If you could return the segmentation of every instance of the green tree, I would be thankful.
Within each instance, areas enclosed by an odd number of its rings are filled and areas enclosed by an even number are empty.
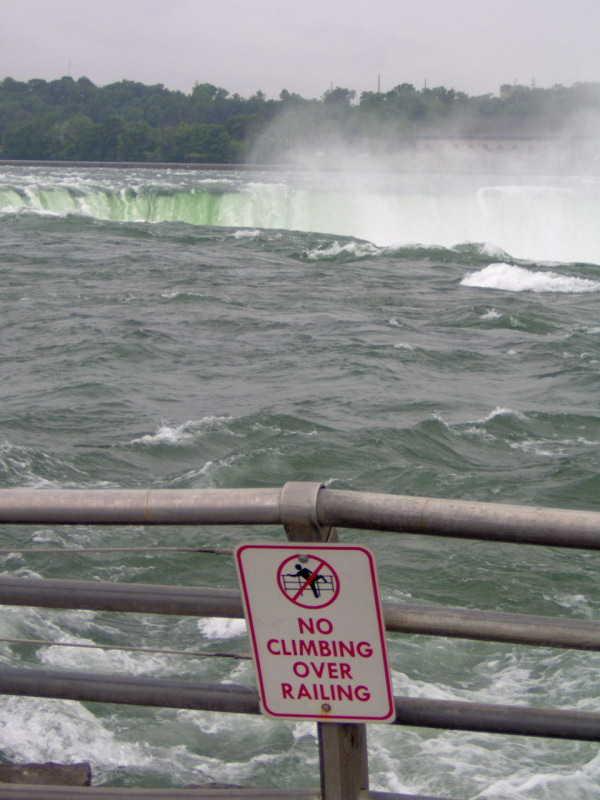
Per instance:
[[[96,131],[94,159],[102,161],[117,161],[119,157],[119,143],[123,134],[125,125],[122,119],[117,116],[109,116],[97,124]]]
[[[80,114],[73,117],[64,122],[54,125],[49,132],[51,139],[51,152],[53,158],[64,160],[93,160],[96,156],[96,146],[97,126],[88,116]]]
[[[187,160],[203,163],[228,163],[234,160],[237,152],[228,133],[223,126],[214,124],[200,124],[191,126],[188,144]]]
[[[224,126],[226,131],[231,138],[241,142],[254,137],[258,131],[262,128],[261,120],[257,114],[238,114],[228,118]]]
[[[287,106],[296,106],[305,104],[311,101],[306,100],[300,95],[296,93],[290,93],[288,90],[284,89],[280,92],[279,98],[281,103]]]
[[[21,123],[13,123],[8,126],[3,139],[3,157],[11,159],[23,159],[42,160],[51,158],[51,138],[48,125],[44,119],[40,118]]]
[[[323,102],[328,105],[331,104],[350,105],[356,95],[356,91],[345,88],[337,87],[335,89],[331,89],[325,92],[323,96]]]
[[[142,162],[147,160],[148,153],[154,149],[154,143],[150,126],[145,121],[134,121],[125,123],[121,132],[118,137],[117,154],[117,159],[121,161],[138,161]]]

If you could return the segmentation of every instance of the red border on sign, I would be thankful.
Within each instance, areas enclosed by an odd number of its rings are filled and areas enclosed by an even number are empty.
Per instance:
[[[264,711],[272,718],[295,719],[304,719],[325,722],[329,720],[334,721],[376,722],[380,721],[391,722],[395,717],[395,707],[390,675],[385,638],[385,626],[383,620],[381,604],[378,593],[378,585],[377,576],[372,554],[369,550],[359,546],[343,546],[339,549],[362,552],[367,556],[374,594],[379,640],[384,666],[388,712],[379,716],[363,715],[307,714],[296,714],[271,711],[268,707],[259,651],[244,572],[241,559],[242,552],[247,549],[278,549],[289,552],[291,548],[287,545],[266,544],[246,544],[236,549],[236,556],[245,609],[254,656],[254,660],[259,686],[260,701]],[[333,548],[329,545],[314,545],[310,544],[306,549],[314,552],[322,550],[331,552]]]

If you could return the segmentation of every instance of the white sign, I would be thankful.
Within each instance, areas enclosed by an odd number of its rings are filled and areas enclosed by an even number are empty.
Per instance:
[[[366,547],[333,544],[290,543],[286,544],[241,544],[234,549],[258,681],[262,712],[270,717],[342,722],[392,722],[395,716],[392,688],[387,657],[384,626],[373,555]]]

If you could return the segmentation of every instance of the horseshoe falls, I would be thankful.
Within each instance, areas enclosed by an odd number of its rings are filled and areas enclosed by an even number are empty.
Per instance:
[[[283,173],[279,179],[268,174],[249,175],[224,172],[217,176],[164,170],[151,175],[139,170],[133,179],[104,169],[64,175],[55,170],[46,170],[34,177],[14,176],[0,187],[0,209],[5,213],[12,211],[65,216],[70,214],[114,222],[181,222],[196,226],[272,229],[324,233],[363,239],[380,246],[408,244],[449,247],[462,243],[489,242],[518,258],[567,261],[600,261],[600,246],[595,227],[600,211],[600,188],[598,182],[583,178],[551,181],[548,177],[532,175],[529,181],[479,176],[411,176],[408,180],[397,174],[360,173],[356,176]]]
[[[322,481],[332,488],[506,503],[600,510],[600,179],[596,174],[380,172],[129,169],[2,166],[0,170],[0,324],[3,358],[0,415],[0,486],[50,488],[222,488],[279,486],[288,481]],[[5,696],[0,705],[0,758],[4,763],[90,761],[96,784],[153,788],[219,782],[286,788],[318,785],[315,727],[310,723],[184,711]],[[598,554],[587,552],[349,531],[340,539],[373,548],[384,601],[599,619]],[[593,743],[372,725],[369,729],[371,789],[469,799],[578,800],[597,797],[600,759]],[[388,637],[394,692],[399,695],[600,711],[595,684],[600,654],[392,634]],[[61,554],[11,552],[0,556],[2,575],[236,588],[233,559],[204,553],[83,553],[92,547],[229,547],[242,539],[283,541],[278,529],[56,526],[0,527],[1,549],[61,548]],[[214,652],[245,652],[249,645],[242,620],[155,617],[0,607],[0,637]],[[252,665],[236,660],[0,643],[0,657],[5,665],[256,685]]]

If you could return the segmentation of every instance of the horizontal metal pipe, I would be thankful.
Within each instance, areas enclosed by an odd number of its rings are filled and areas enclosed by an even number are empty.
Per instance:
[[[189,616],[207,616],[240,618],[244,616],[240,592],[236,590],[206,588],[85,581],[26,579],[0,576],[0,604],[54,608],[77,608],[90,610],[113,611]]]
[[[62,580],[43,580],[0,576],[0,604],[54,608],[80,608],[90,610],[165,614],[169,615],[243,618],[244,614],[240,591],[226,589]],[[600,650],[600,623],[597,622],[433,606],[419,606],[390,603],[383,603],[384,619],[388,631],[533,645],[588,650]]]
[[[215,800],[242,800],[246,798],[257,800],[264,798],[271,800],[320,800],[320,790],[314,789],[289,790],[256,788],[229,788],[147,789],[91,787],[78,787],[43,785],[0,784],[0,800],[179,800],[199,800],[203,798],[211,798]],[[401,795],[390,795],[386,800],[432,800],[432,798],[414,798]]]
[[[600,651],[600,623],[592,621],[474,610],[448,607],[407,605],[384,603],[384,620],[388,631],[500,642],[516,644],[596,651]]]
[[[0,694],[76,700],[82,702],[97,702],[200,710],[233,713],[259,714],[258,694],[254,689],[226,684],[202,685],[188,681],[102,675],[73,671],[37,670],[0,667]]]
[[[318,495],[317,518],[322,527],[342,527],[498,541],[596,549],[600,549],[600,513],[596,512],[484,503],[453,500],[322,489]],[[68,490],[0,489],[0,523],[43,524],[226,525],[281,524],[281,488],[261,489],[147,490]]]
[[[513,735],[559,738],[588,741],[600,741],[600,714],[596,713],[514,706],[395,697],[394,698],[397,716],[394,724]]]
[[[271,800],[323,800],[319,789],[295,789],[287,790],[260,788],[242,788],[146,789],[91,787],[78,787],[38,785],[1,784],[0,789],[0,800],[200,800],[204,798],[218,800],[238,800],[264,798]],[[360,796],[367,800],[451,800],[448,798],[380,792],[369,792]]]
[[[369,791],[364,798],[364,800],[452,800],[452,798],[437,796],[410,795],[384,792]],[[363,800],[363,796],[362,794],[359,800]]]
[[[0,489],[0,523],[41,524],[159,525],[229,525],[278,524],[280,520],[279,504],[281,488],[215,490],[211,489],[159,490],[134,489],[100,490]]]
[[[226,712],[259,714],[258,693],[253,689],[225,684],[202,685],[187,681],[97,675],[71,671],[35,670],[1,667],[0,672],[0,694],[66,699],[88,702],[99,702]],[[600,713],[572,711],[399,697],[394,697],[397,716],[395,724],[425,727],[594,741],[600,741]]]
[[[242,788],[146,789],[90,787],[69,787],[65,786],[4,784],[0,786],[0,800],[199,800],[203,798],[218,800],[238,800],[264,798],[271,800],[323,800],[319,789],[295,789],[287,790],[260,788]],[[451,800],[448,798],[380,792],[367,792],[360,796],[367,800]]]
[[[426,534],[450,537],[595,549],[600,549],[600,513],[595,512],[487,503],[323,489],[318,498],[318,518],[321,525],[385,531]]]

